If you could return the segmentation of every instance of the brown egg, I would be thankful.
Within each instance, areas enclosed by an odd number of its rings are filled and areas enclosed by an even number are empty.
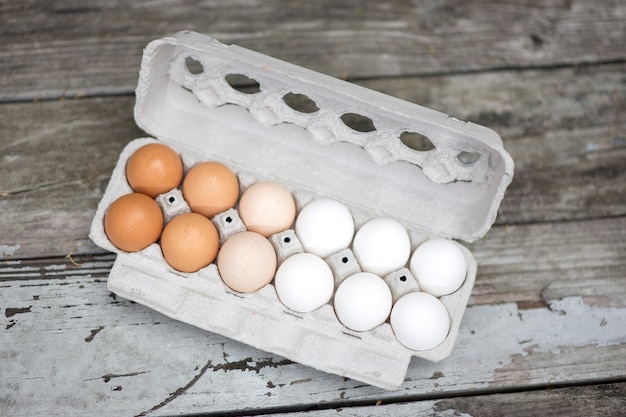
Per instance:
[[[263,181],[254,184],[245,190],[241,197],[238,210],[241,218],[247,229],[261,234],[266,237],[285,230],[291,226],[296,216],[296,205],[293,197],[289,191],[281,185],[273,182]]]
[[[188,172],[183,182],[182,189],[184,197],[193,212],[199,213],[210,218],[221,212],[234,207],[239,197],[239,184],[236,176],[227,166],[218,162],[210,161],[197,164]]]
[[[159,195],[179,186],[183,176],[183,166],[182,161],[178,154],[172,149],[164,144],[156,143],[152,143],[143,146],[135,151],[129,159],[127,163],[126,170],[127,181],[133,190],[147,195],[153,198]]]
[[[119,249],[129,252],[133,252],[141,250],[153,243],[157,241],[163,228],[163,215],[161,210],[157,203],[151,198],[144,194],[138,193],[134,193],[121,196],[110,205],[105,215],[104,222],[104,226],[105,232],[110,241]]]
[[[244,293],[253,293],[272,281],[276,270],[277,260],[275,251],[268,239],[255,232],[246,231],[237,233],[226,240],[218,254],[217,264],[220,275],[225,284],[233,290]]]
[[[163,231],[161,238],[161,247],[165,260],[174,268],[183,272],[195,272],[213,262],[218,251],[219,243],[219,238],[217,230],[211,221],[205,216],[195,213],[185,213],[175,217],[168,223]]]

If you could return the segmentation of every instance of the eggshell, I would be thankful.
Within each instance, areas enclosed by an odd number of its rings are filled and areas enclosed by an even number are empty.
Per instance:
[[[337,289],[334,299],[334,304],[336,315],[343,325],[352,330],[359,331],[366,331],[371,330],[385,322],[390,314],[392,303],[392,296],[389,288],[383,279],[374,274],[367,272],[361,272],[350,276],[343,281]]]
[[[144,194],[138,193],[130,193],[122,196],[115,200],[108,208],[104,218],[104,227],[106,235],[113,245],[122,250],[129,252],[133,252],[141,250],[153,243],[157,241],[163,228],[163,214],[157,203],[151,198]]]
[[[392,219],[386,218],[377,218],[369,221],[359,229],[354,238],[352,249],[363,271],[371,272],[380,276],[384,276],[405,266],[411,254],[411,242],[407,231],[400,223]]]
[[[165,259],[170,266],[182,272],[195,272],[213,262],[218,251],[219,245],[219,238],[217,230],[211,221],[204,216],[196,213],[185,213],[175,217],[168,223],[163,231],[161,238],[161,248]]]
[[[288,258],[281,264],[276,272],[274,284],[279,299],[288,308],[295,311],[304,313],[314,311],[331,300],[334,289],[334,277],[331,269],[327,263],[318,256],[308,253],[299,253]]]
[[[296,215],[296,205],[293,197],[287,189],[278,183],[266,181],[262,181],[254,184],[244,191],[239,202],[239,214],[247,229],[261,234],[266,237],[283,231],[289,228],[292,224]]]
[[[235,174],[225,165],[219,162],[213,161],[206,161],[198,164],[192,167],[183,180],[182,189],[184,197],[193,212],[198,213],[210,218],[221,212],[234,207],[239,197],[239,183]]]
[[[271,282],[276,271],[277,259],[275,251],[269,240],[256,232],[245,231],[233,235],[224,243],[218,254],[217,263],[219,273],[224,283],[233,290],[244,293],[254,292]]]
[[[173,149],[166,145],[158,143],[152,143],[143,146],[136,150],[127,162],[126,171],[127,181],[133,190],[147,195],[153,198],[160,194],[167,192],[179,186],[183,177],[183,164],[181,158]]]
[[[411,257],[410,264],[410,270],[418,281],[420,289],[437,297],[450,294],[460,288],[466,278],[468,266],[464,253],[456,243],[450,240],[441,238],[433,238],[423,243],[416,249]]]
[[[390,323],[398,341],[408,348],[415,350],[428,350],[434,348],[443,342],[449,333],[450,321],[449,315],[443,303],[431,294],[420,292],[412,292],[403,296],[395,303],[390,316]]]
[[[327,198],[322,198],[312,202],[305,206],[297,216],[295,228],[297,235],[306,251],[317,255],[323,258],[348,247],[352,240],[354,233],[354,220],[349,210],[342,204],[335,200]]]

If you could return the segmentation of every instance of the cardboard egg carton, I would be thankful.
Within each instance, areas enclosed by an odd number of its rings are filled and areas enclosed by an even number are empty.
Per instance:
[[[121,195],[133,192],[125,179],[126,160],[143,144],[162,140],[181,155],[186,171],[199,162],[211,160],[223,162],[237,174],[242,191],[257,181],[268,180],[283,184],[295,197],[298,212],[308,203],[319,197],[333,198],[350,208],[357,229],[371,218],[385,217],[395,219],[408,229],[413,250],[427,238],[442,237],[470,242],[483,236],[493,224],[499,204],[513,174],[513,163],[497,134],[486,128],[452,118],[442,113],[413,104],[235,46],[227,46],[207,36],[187,31],[149,43],[144,52],[136,95],[135,120],[151,137],[132,140],[121,154],[95,216],[89,236],[96,244],[118,254],[108,280],[108,288],[116,294],[147,306],[173,318],[315,368],[390,389],[401,385],[412,356],[439,362],[451,353],[476,276],[476,263],[471,253],[461,245],[469,266],[465,282],[455,293],[440,298],[449,312],[452,328],[443,343],[429,351],[415,351],[405,348],[396,339],[388,322],[369,332],[353,332],[342,325],[335,316],[332,302],[309,314],[296,313],[283,306],[271,284],[252,294],[240,294],[224,286],[215,263],[195,273],[182,273],[171,268],[163,258],[158,242],[139,252],[126,253],[113,246],[104,233],[103,220],[108,206]],[[337,282],[361,269],[349,247],[326,258]],[[404,293],[420,289],[407,267],[383,277],[392,290],[394,301]],[[280,262],[303,249],[293,229],[270,237]],[[246,229],[234,208],[213,218],[222,242],[230,235]],[[179,189],[156,198],[167,220],[188,209]],[[427,138],[427,148],[408,141],[410,137]],[[247,90],[234,84],[236,78],[252,83]],[[366,122],[366,130],[349,123],[350,118]],[[293,103],[295,97],[309,107]]]

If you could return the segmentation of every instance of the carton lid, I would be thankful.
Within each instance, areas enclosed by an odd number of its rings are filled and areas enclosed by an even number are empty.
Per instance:
[[[460,121],[445,114],[232,45],[227,46],[210,37],[185,30],[172,36],[151,42],[144,52],[136,94],[135,119],[140,127],[158,139],[192,150],[206,160],[220,160],[240,175],[249,174],[258,179],[272,179],[296,190],[335,199],[356,210],[364,210],[371,215],[394,218],[409,227],[431,235],[472,241],[483,236],[493,224],[506,188],[512,179],[514,165],[499,136],[490,129],[468,122]],[[247,90],[236,84],[238,78],[249,84]]]

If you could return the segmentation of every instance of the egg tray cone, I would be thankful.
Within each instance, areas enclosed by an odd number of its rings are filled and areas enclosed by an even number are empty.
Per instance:
[[[127,253],[116,249],[104,234],[103,221],[108,206],[119,196],[132,192],[124,174],[126,162],[134,150],[146,143],[162,140],[182,156],[186,170],[200,161],[217,160],[229,166],[237,175],[243,189],[261,179],[278,182],[293,193],[299,210],[318,196],[339,200],[351,210],[357,228],[371,218],[390,217],[407,227],[413,249],[428,238],[436,237],[472,241],[482,237],[490,228],[513,173],[513,162],[494,131],[425,108],[235,46],[226,46],[207,36],[187,31],[152,42],[145,48],[136,95],[135,120],[152,137],[133,140],[121,154],[93,220],[90,237],[97,245],[118,254],[108,280],[108,288],[118,295],[147,306],[173,318],[315,368],[391,390],[401,385],[412,356],[438,362],[451,354],[476,276],[476,263],[471,253],[463,247],[469,267],[464,284],[454,293],[440,298],[449,312],[452,328],[443,343],[428,351],[412,351],[398,343],[388,322],[369,332],[351,332],[337,320],[331,303],[311,313],[294,313],[281,304],[271,283],[253,295],[236,293],[222,283],[215,263],[194,273],[180,273],[165,263],[158,242],[139,252]],[[413,148],[402,140],[404,133],[417,133],[429,138],[434,147],[425,151]],[[289,105],[287,96],[303,97],[313,101],[317,110],[303,113]],[[374,128],[364,133],[346,124],[346,114],[371,121]],[[259,85],[251,94],[229,82],[234,74]],[[294,252],[294,246],[275,245],[279,261]],[[341,265],[333,265],[336,277],[344,272]],[[222,227],[213,219],[222,234],[236,232]]]

